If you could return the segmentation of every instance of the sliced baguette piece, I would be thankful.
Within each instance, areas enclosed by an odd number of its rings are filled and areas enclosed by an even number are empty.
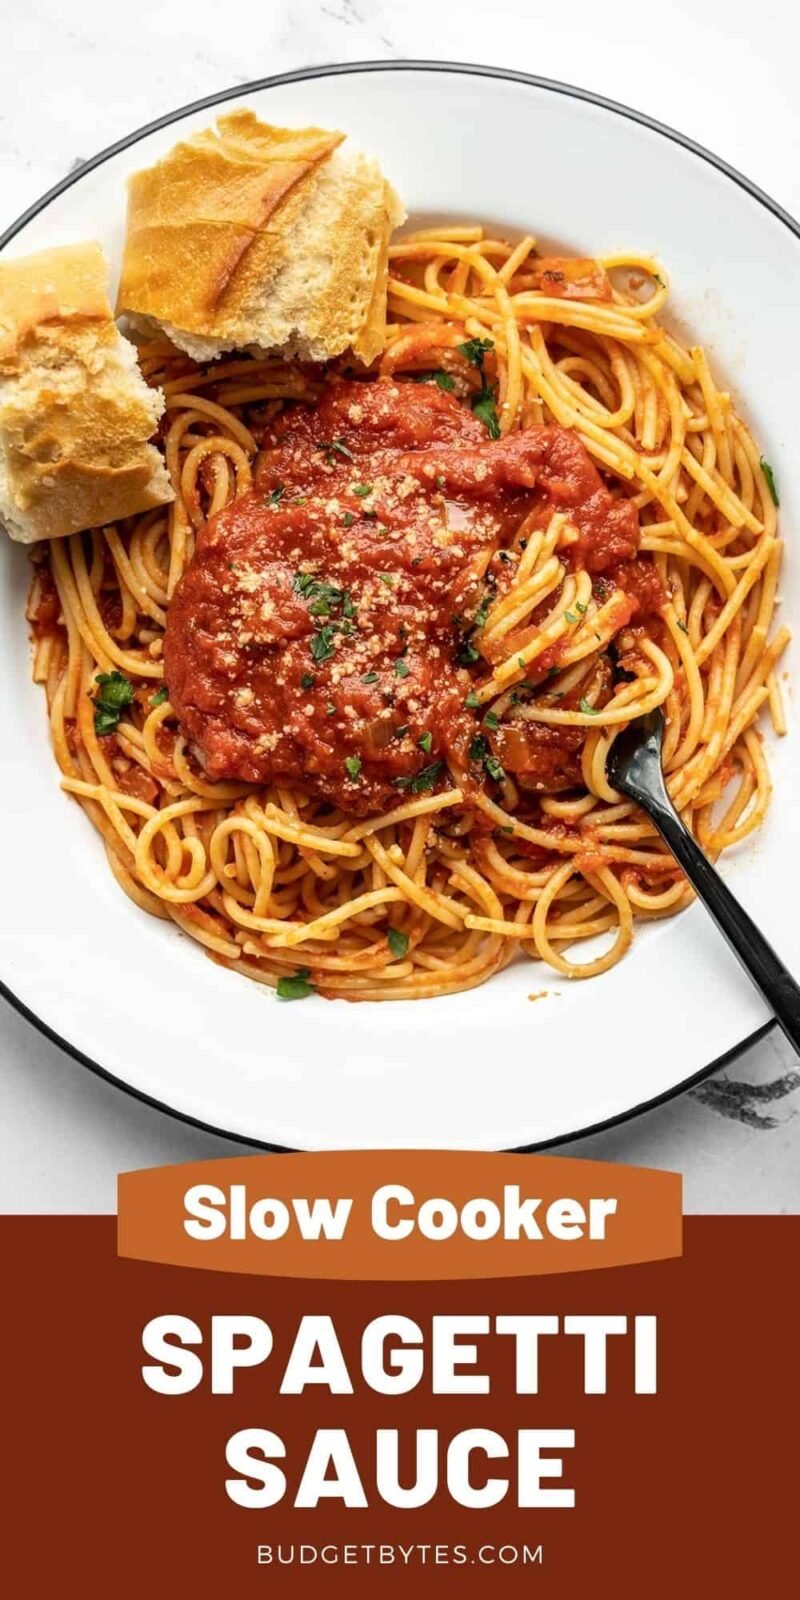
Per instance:
[[[260,123],[252,112],[242,109],[219,118],[217,125],[179,144],[155,166],[133,175],[129,185],[128,223],[117,307],[138,331],[150,336],[159,331],[199,362],[234,349],[252,349],[324,362],[350,349],[364,362],[372,361],[382,347],[385,325],[387,249],[392,231],[404,217],[403,207],[377,165],[338,133],[314,128],[287,130]]]
[[[0,262],[0,520],[12,538],[25,543],[62,536],[124,518],[175,498],[162,457],[150,440],[164,407],[163,395],[147,386],[139,371],[135,348],[116,328],[108,296],[109,270],[100,244],[87,242]]]

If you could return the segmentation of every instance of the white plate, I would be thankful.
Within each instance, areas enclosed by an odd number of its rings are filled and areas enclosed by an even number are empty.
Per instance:
[[[5,845],[0,894],[0,972],[9,997],[72,1052],[134,1092],[180,1115],[254,1141],[302,1147],[421,1146],[495,1148],[553,1141],[630,1113],[669,1094],[769,1025],[766,1010],[699,906],[674,921],[638,929],[630,955],[606,976],[570,986],[540,967],[517,965],[475,992],[416,1004],[279,1003],[270,992],[211,963],[190,939],[139,912],[115,885],[98,838],[79,808],[62,796],[48,742],[42,691],[31,684],[24,604],[29,568],[23,553],[3,538],[0,553],[0,748],[4,770]],[[96,236],[117,262],[123,233],[126,175],[162,155],[178,136],[208,124],[216,101],[246,105],[275,123],[340,125],[379,157],[413,213],[485,219],[561,242],[587,254],[639,249],[660,255],[671,272],[680,319],[706,345],[749,416],[781,486],[783,527],[791,535],[799,512],[796,374],[800,367],[800,327],[795,310],[800,259],[800,229],[771,202],[705,152],[639,116],[564,87],[483,68],[378,64],[311,71],[236,90],[164,119],[98,157],[33,208],[5,240],[11,255]],[[796,869],[800,739],[796,734],[769,751],[776,791],[768,823],[752,846],[725,860],[731,882],[789,963],[800,969],[800,925],[789,881]],[[783,587],[785,616],[800,616],[800,562],[790,551]],[[526,996],[545,987],[552,996],[533,1005]]]

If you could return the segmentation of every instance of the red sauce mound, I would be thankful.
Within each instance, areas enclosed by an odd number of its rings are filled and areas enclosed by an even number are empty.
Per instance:
[[[332,383],[316,407],[296,406],[277,419],[259,463],[256,491],[225,509],[202,530],[195,555],[170,604],[163,654],[171,701],[189,741],[211,778],[291,782],[358,815],[373,812],[447,781],[447,764],[466,774],[477,720],[464,704],[471,676],[457,658],[464,631],[482,599],[484,576],[499,548],[510,545],[523,518],[535,510],[545,522],[554,509],[565,508],[579,531],[580,563],[595,573],[634,559],[639,543],[635,508],[610,496],[577,435],[555,427],[537,427],[494,442],[470,411],[434,386],[383,381]],[[561,740],[571,776],[576,767],[574,737]]]

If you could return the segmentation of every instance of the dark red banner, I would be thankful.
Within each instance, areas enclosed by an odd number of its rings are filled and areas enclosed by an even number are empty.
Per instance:
[[[2,1346],[5,1493],[0,1578],[5,1592],[16,1597],[79,1592],[84,1600],[160,1596],[383,1595],[613,1596],[778,1595],[792,1587],[796,1517],[795,1441],[799,1393],[793,1266],[800,1249],[800,1217],[685,1219],[684,1255],[672,1260],[543,1278],[388,1285],[237,1276],[118,1259],[114,1218],[26,1218],[0,1217],[4,1279]],[[584,1342],[571,1336],[540,1339],[538,1393],[518,1393],[512,1340],[497,1333],[497,1318],[558,1318],[626,1318],[627,1334],[607,1338],[606,1393],[584,1393]],[[421,1377],[410,1394],[377,1394],[363,1379],[365,1328],[392,1312],[420,1329]],[[155,1392],[144,1379],[143,1329],[166,1314],[184,1317],[200,1337],[190,1348],[204,1373],[196,1388],[178,1395]],[[281,1441],[284,1493],[270,1509],[252,1509],[233,1500],[225,1483],[248,1484],[225,1457],[230,1440],[248,1429]],[[331,1393],[321,1384],[281,1393],[299,1326],[309,1316],[331,1319],[353,1392]],[[366,1505],[356,1509],[324,1497],[313,1510],[294,1506],[317,1437],[339,1429],[345,1432]],[[256,1364],[236,1371],[234,1393],[210,1392],[212,1318],[259,1318],[270,1330],[273,1348]],[[436,1394],[432,1358],[434,1318],[475,1317],[475,1357],[460,1370],[487,1376],[490,1392]],[[402,1511],[381,1501],[376,1478],[376,1436],[396,1432],[399,1480],[412,1485],[420,1460],[420,1434],[437,1486],[428,1504]],[[635,1392],[633,1328],[635,1317],[658,1319],[658,1393]],[[574,1491],[574,1508],[518,1505],[520,1484],[532,1484],[531,1451],[541,1447],[542,1484]],[[470,1431],[490,1449],[467,1463],[473,1493],[494,1482],[495,1505],[471,1510],[453,1498],[463,1480],[464,1446],[452,1442]]]

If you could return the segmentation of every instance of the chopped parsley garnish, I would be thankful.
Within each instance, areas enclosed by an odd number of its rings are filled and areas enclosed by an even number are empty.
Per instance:
[[[117,730],[122,710],[133,702],[135,689],[129,679],[117,670],[107,673],[98,674],[95,680],[96,692],[93,698],[95,708],[94,717],[95,732],[101,737],[105,737]]]
[[[462,665],[472,665],[480,659],[480,653],[470,639],[466,638],[461,644],[457,656],[458,663]]]
[[[575,609],[580,615],[584,615],[587,610],[587,604],[579,602],[575,602]]]
[[[592,706],[585,698],[581,698],[579,705],[580,712],[586,715],[593,716],[598,715],[598,708]]]
[[[577,623],[579,619],[577,615],[567,609],[564,614],[565,619],[568,623],[573,624]]]
[[[356,520],[355,516],[352,512],[348,511],[343,514],[342,521],[344,527],[348,528],[352,526]]]
[[[441,491],[444,487],[445,483],[445,477],[441,474],[436,475],[436,484]]]
[[[478,734],[472,741],[469,751],[469,759],[476,762],[480,762],[489,776],[496,781],[501,782],[505,777],[505,772],[500,762],[491,750],[487,740],[483,734]]]
[[[444,764],[441,759],[425,767],[418,773],[412,777],[406,776],[393,779],[393,785],[399,789],[407,790],[413,794],[420,793],[433,788],[443,768]]]
[[[471,690],[466,697],[464,704],[467,709],[477,709],[479,705],[479,701],[477,695],[474,690]]]
[[[490,710],[486,714],[484,718],[484,726],[493,731],[499,726],[499,719],[496,713]]]
[[[497,757],[491,751],[484,759],[484,765],[487,772],[492,779],[498,782],[502,782],[505,778],[505,771]]]
[[[344,765],[348,775],[352,780],[356,780],[360,774],[362,765],[361,759],[357,756],[345,757]]]
[[[291,976],[283,976],[278,979],[276,990],[278,998],[285,1000],[296,1000],[305,998],[314,993],[314,986],[309,980],[311,975],[308,968],[300,968]]]
[[[401,658],[396,658],[394,665],[394,672],[397,677],[404,678],[409,675],[409,668],[405,661]]]
[[[689,630],[686,624],[683,620],[679,619],[677,621],[677,625],[680,631],[688,636]]]
[[[152,696],[149,703],[151,708],[156,708],[165,702],[168,698],[169,692],[166,685],[162,685]]]
[[[394,927],[390,927],[387,932],[387,941],[391,955],[396,960],[400,960],[406,955],[409,944],[409,936],[403,931]]]
[[[341,437],[328,442],[320,443],[319,449],[325,452],[327,461],[331,462],[333,454],[337,453],[350,460],[354,459],[351,451],[346,445],[344,440]]]
[[[317,633],[312,636],[310,643],[310,650],[313,658],[317,664],[321,664],[330,659],[335,654],[335,646],[334,642],[335,624],[326,624]]]
[[[666,288],[666,284],[664,280],[659,273],[654,271],[652,274],[654,281],[662,288]]]
[[[395,579],[393,575],[384,573],[379,573],[378,576],[380,583],[387,587],[394,587]]]
[[[372,684],[378,681],[380,675],[374,671],[368,673],[361,678],[362,683],[367,684]]]
[[[476,337],[460,344],[456,347],[467,359],[473,365],[482,369],[485,354],[494,347],[494,340]]]
[[[492,391],[485,386],[472,401],[472,410],[478,419],[483,422],[491,439],[495,440],[500,438],[500,427],[497,415],[495,399]]]
[[[307,496],[298,496],[293,499],[291,503],[293,506],[298,507],[304,505],[307,501]]]
[[[352,493],[361,498],[365,497],[371,494],[373,490],[373,484],[363,484],[362,483],[351,485]]]
[[[760,459],[760,466],[767,483],[768,488],[772,499],[777,508],[780,504],[779,495],[777,490],[773,468],[763,455]]]
[[[309,602],[309,614],[315,618],[328,618],[335,609],[341,609],[344,620],[334,620],[324,625],[311,639],[310,646],[312,657],[319,664],[331,658],[335,651],[334,637],[337,630],[345,634],[353,633],[352,617],[356,615],[356,606],[349,592],[318,578],[314,574],[299,572],[294,575],[292,588]]]
[[[307,690],[313,687],[316,682],[316,678],[314,674],[305,672],[300,676],[300,685],[302,689]]]
[[[484,368],[484,359],[487,352],[495,347],[492,339],[473,338],[456,347],[479,372],[481,381],[481,388],[472,400],[472,411],[485,426],[491,439],[500,438],[500,428],[497,416],[495,397],[486,380]]]
[[[477,630],[481,629],[485,624],[492,602],[493,597],[490,591],[487,591],[482,598],[473,618],[473,627]]]
[[[277,505],[280,501],[285,492],[285,485],[282,483],[278,483],[269,494],[266,502],[270,505]]]
[[[426,754],[430,754],[432,749],[433,737],[431,731],[425,731],[419,738],[417,742],[419,747]]]
[[[423,372],[411,374],[412,381],[420,383],[435,383],[440,389],[450,392],[456,387],[453,377],[443,370],[434,370],[436,371]]]

